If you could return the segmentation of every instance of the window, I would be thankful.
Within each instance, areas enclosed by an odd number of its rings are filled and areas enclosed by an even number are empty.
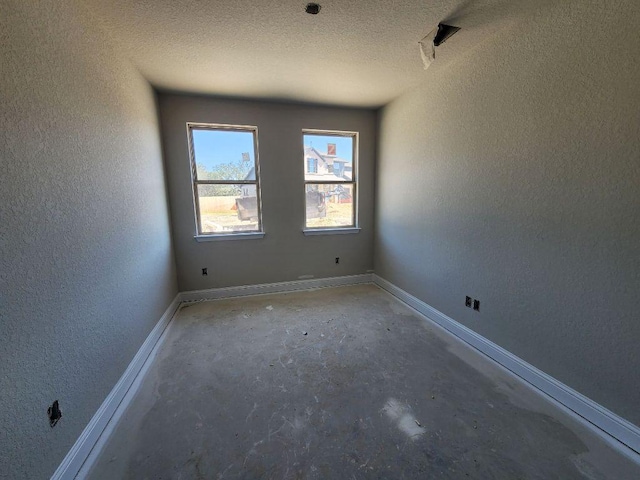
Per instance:
[[[303,130],[303,137],[305,168],[305,199],[306,209],[305,232],[342,229],[351,229],[356,231],[357,223],[357,203],[356,198],[357,176],[358,132]],[[312,170],[310,160],[314,160]]]
[[[255,232],[262,232],[258,153],[257,142],[257,127],[208,124],[199,124],[187,123],[193,187],[193,193],[196,218],[197,235],[225,235]]]
[[[307,173],[317,173],[317,159],[312,157],[308,157],[310,158],[307,158]]]

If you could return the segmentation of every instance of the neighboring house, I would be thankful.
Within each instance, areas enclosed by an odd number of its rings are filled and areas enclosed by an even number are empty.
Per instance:
[[[329,182],[334,181],[338,184],[307,184],[307,191],[312,191],[319,192],[323,197],[322,203],[328,202],[335,203],[350,203],[352,200],[352,188],[351,184],[346,184],[338,183],[352,180],[353,170],[351,162],[337,156],[335,146],[330,144],[327,147],[327,153],[323,153],[311,146],[305,146],[304,155],[305,181],[310,182]]]
[[[342,182],[352,180],[352,163],[335,155],[320,152],[313,147],[304,147],[304,158],[305,180],[309,182],[319,181],[323,182],[330,181]],[[325,202],[339,203],[350,202],[352,198],[352,185],[332,184],[330,185],[312,185],[308,187],[306,195],[307,218],[317,218],[326,216]],[[238,216],[242,221],[257,218],[257,210],[255,202],[256,192],[256,185],[242,185],[242,196],[236,200],[236,207],[238,211]],[[255,169],[253,166],[245,177],[245,180],[255,179]]]
[[[351,162],[335,155],[330,155],[320,152],[313,147],[305,147],[304,154],[305,180],[310,181],[351,181],[353,168]],[[255,196],[255,186],[251,185],[243,185],[243,196]],[[255,179],[255,168],[252,167],[244,179]]]
[[[334,180],[339,181],[352,180],[352,164],[347,160],[341,158],[335,155],[331,155],[320,152],[313,147],[305,147],[304,151],[305,173],[305,179],[308,181],[329,181]]]

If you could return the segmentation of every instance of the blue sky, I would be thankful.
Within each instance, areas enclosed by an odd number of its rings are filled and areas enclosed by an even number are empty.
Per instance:
[[[196,162],[204,166],[209,170],[213,170],[218,165],[225,163],[235,163],[242,160],[242,153],[248,153],[250,160],[247,164],[247,170],[254,165],[253,132],[246,132],[198,129],[192,129]],[[303,139],[305,147],[312,146],[322,153],[327,153],[327,144],[332,143],[336,144],[337,156],[351,162],[353,161],[353,137],[331,136],[326,135],[304,134]]]
[[[242,153],[249,153],[250,161],[247,163],[248,169],[254,166],[254,157],[253,132],[224,131],[216,130],[202,130],[192,129],[196,162],[205,166],[208,170],[212,170],[215,166],[226,163],[235,163],[242,160]]]
[[[331,143],[336,144],[336,152],[337,156],[351,162],[353,161],[353,137],[333,136],[306,134],[304,136],[304,147],[312,146],[321,153],[327,154],[327,144]]]

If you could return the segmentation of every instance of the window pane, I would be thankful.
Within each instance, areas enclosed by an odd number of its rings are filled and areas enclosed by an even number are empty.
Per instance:
[[[303,134],[304,148],[304,157],[305,181],[349,181],[353,180],[353,144],[354,138],[350,136],[323,135],[311,134]]]
[[[223,185],[198,185],[197,189],[200,212],[200,233],[225,233],[258,231],[258,205],[255,184],[227,184]]]
[[[194,151],[198,180],[256,180],[255,169],[254,134],[250,131],[236,131],[201,129],[192,128]]]
[[[306,187],[306,227],[310,228],[327,227],[348,227],[354,225],[354,184],[308,184]]]

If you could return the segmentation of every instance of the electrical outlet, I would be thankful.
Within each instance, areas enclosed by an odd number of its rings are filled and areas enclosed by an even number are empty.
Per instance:
[[[476,299],[474,299],[473,302],[473,310],[478,311],[480,310],[480,301]]]
[[[202,268],[202,274],[203,276],[207,276],[208,274],[208,269],[206,268]]]
[[[472,306],[472,298],[468,296],[466,296],[465,299],[465,306],[469,308],[473,307]]]
[[[335,263],[338,264],[339,264],[340,259],[339,257],[335,257]]]

